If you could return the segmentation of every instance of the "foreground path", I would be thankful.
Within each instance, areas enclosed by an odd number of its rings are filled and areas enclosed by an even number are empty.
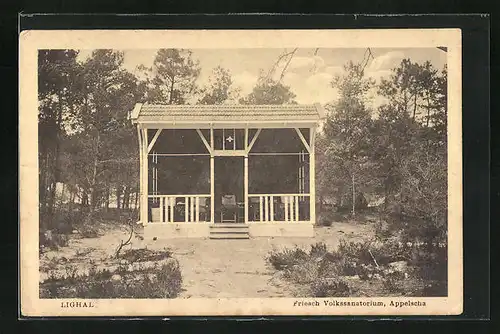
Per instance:
[[[160,240],[148,242],[147,247],[153,249],[170,248],[181,265],[183,277],[183,291],[179,298],[243,298],[292,297],[292,287],[278,277],[275,270],[267,264],[266,257],[269,251],[280,248],[298,246],[307,249],[316,242],[324,242],[330,247],[335,247],[341,238],[354,239],[361,236],[366,236],[366,229],[342,224],[334,228],[326,228],[316,229],[315,238],[262,238],[235,240],[185,239]]]
[[[273,278],[274,270],[266,265],[265,259],[267,247],[260,247],[268,240],[193,240],[179,239],[165,242],[172,249],[182,268],[184,290],[179,297],[184,298],[197,297],[218,298],[241,297],[281,297],[286,296],[281,287]]]

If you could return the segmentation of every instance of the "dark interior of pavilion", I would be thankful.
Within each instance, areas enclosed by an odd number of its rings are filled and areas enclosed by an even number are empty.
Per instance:
[[[149,195],[189,195],[210,194],[210,155],[196,130],[163,130],[149,155]],[[248,158],[248,194],[290,194],[309,193],[309,156],[295,129],[263,129],[255,141]],[[215,217],[217,223],[224,219],[221,213],[225,201],[230,205],[235,205],[237,213],[236,219],[241,221],[244,217],[244,157],[214,157],[214,169]],[[214,145],[216,149],[244,149],[244,129],[227,129],[223,131],[214,131]],[[249,220],[255,215],[254,202],[250,197]],[[210,143],[210,130],[202,130],[204,137]],[[252,128],[249,132],[249,144],[257,131]],[[308,198],[300,198],[304,207],[308,207]],[[302,132],[305,138],[309,137],[308,130]],[[154,136],[155,131],[151,129],[148,138]],[[276,196],[275,200],[279,201],[280,197]],[[210,205],[208,200],[204,205]],[[229,136],[234,140],[228,141]],[[280,214],[277,208],[276,215]]]

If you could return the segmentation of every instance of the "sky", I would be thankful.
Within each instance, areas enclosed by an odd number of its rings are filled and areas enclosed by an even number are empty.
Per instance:
[[[283,79],[283,83],[290,86],[291,90],[296,96],[295,100],[301,104],[307,104],[318,103],[325,104],[336,100],[338,93],[330,84],[335,74],[342,74],[344,64],[349,61],[362,62],[365,56],[366,48],[333,48],[331,49],[298,49],[288,66]],[[197,83],[201,86],[206,85],[213,69],[218,66],[224,67],[231,72],[234,86],[241,90],[241,96],[247,95],[253,88],[261,70],[268,72],[283,53],[292,51],[292,49],[254,49],[192,49],[192,56],[199,61],[201,72]],[[366,68],[366,75],[380,82],[380,78],[389,76],[391,69],[398,66],[402,59],[409,58],[414,62],[422,63],[429,60],[435,68],[440,70],[446,65],[446,53],[436,48],[414,48],[410,49],[382,48],[372,48],[371,52],[374,58],[370,60]],[[124,67],[130,71],[137,74],[137,66],[142,65],[151,67],[157,50],[139,49],[133,50],[124,50]],[[372,102],[374,107],[382,103],[383,99],[372,92]],[[83,60],[90,54],[92,50],[81,50],[79,58]],[[277,76],[281,73],[280,69],[287,63],[285,58],[278,67]]]

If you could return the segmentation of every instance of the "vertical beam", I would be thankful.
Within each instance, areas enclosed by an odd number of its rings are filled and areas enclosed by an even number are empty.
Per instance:
[[[261,223],[263,220],[263,198],[261,195],[259,198],[259,219]]]
[[[215,223],[215,200],[214,167],[214,157],[213,153],[214,149],[214,133],[213,128],[211,125],[210,132],[210,144],[212,151],[211,149],[210,166],[210,217],[210,221],[211,223]]]
[[[299,221],[299,208],[298,197],[297,194],[294,198],[295,204],[294,202],[295,212],[295,221]]]
[[[245,130],[245,134],[244,132],[245,137],[244,141],[244,145],[243,147],[245,151],[247,151],[248,145],[248,130],[249,130],[246,126]]]
[[[211,149],[213,152],[214,148],[214,137],[213,128],[210,128],[210,143]]]
[[[315,210],[316,206],[315,195],[315,128],[310,128],[310,143],[309,166],[309,175],[310,197],[310,219],[311,223],[316,224],[316,214]]]
[[[194,200],[195,198],[193,197],[191,197],[189,198],[190,202],[190,220],[188,221],[193,222],[195,221],[194,213],[196,212],[194,212],[195,206]]]
[[[284,205],[285,217],[285,221],[288,221],[288,196],[284,196]]]
[[[196,217],[195,215],[196,219],[196,222],[199,222],[200,210],[200,198],[198,197],[196,197]]]
[[[185,212],[185,222],[188,222],[188,217],[189,211],[188,213],[189,197],[187,196],[186,195],[184,199],[185,205],[184,204]]]
[[[271,204],[270,211],[271,211],[270,214],[271,215],[270,220],[273,221],[274,221],[274,196],[272,195],[271,194],[270,199]]]
[[[248,196],[248,156],[245,156],[244,159],[244,213],[245,217],[244,222],[247,223],[248,221],[248,213],[249,209]]]
[[[225,150],[225,130],[223,127],[222,132],[222,150]]]
[[[143,223],[145,224],[148,223],[148,208],[149,204],[148,195],[149,194],[148,181],[149,176],[148,173],[148,151],[147,153],[148,138],[147,129],[142,129],[143,137],[143,143],[142,147],[143,153],[143,190],[141,206],[142,207],[141,212],[144,219]]]
[[[214,156],[210,156],[210,193],[211,191],[210,199],[211,203],[210,207],[211,213],[211,223],[215,223],[215,203],[214,174]]]
[[[165,222],[165,197],[160,197],[160,222]]]
[[[143,145],[142,130],[137,126],[138,139],[139,145],[139,163],[140,161],[139,170],[140,173],[139,178],[139,195],[140,217],[140,222],[143,224],[147,223],[146,222],[146,218],[144,217],[143,210],[143,192],[144,194],[143,187],[143,154]]]
[[[175,202],[175,198],[171,197],[169,197],[170,214],[170,222],[174,223],[174,218]]]
[[[266,222],[269,221],[269,204],[268,200],[269,196],[266,195],[265,198],[265,212],[264,210],[265,215],[263,216],[265,216],[265,220]]]

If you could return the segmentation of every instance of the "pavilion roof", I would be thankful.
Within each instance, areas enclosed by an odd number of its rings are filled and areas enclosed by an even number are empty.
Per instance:
[[[281,124],[294,123],[292,124],[305,123],[313,124],[319,122],[324,116],[323,108],[319,104],[305,105],[298,104],[282,105],[232,105],[228,104],[216,105],[169,105],[147,104],[137,104],[131,114],[131,119],[133,123],[146,124],[169,125],[174,124],[190,124],[194,125],[199,124],[209,124],[217,126],[221,126],[224,124],[245,124],[249,125],[274,124],[279,128]]]

